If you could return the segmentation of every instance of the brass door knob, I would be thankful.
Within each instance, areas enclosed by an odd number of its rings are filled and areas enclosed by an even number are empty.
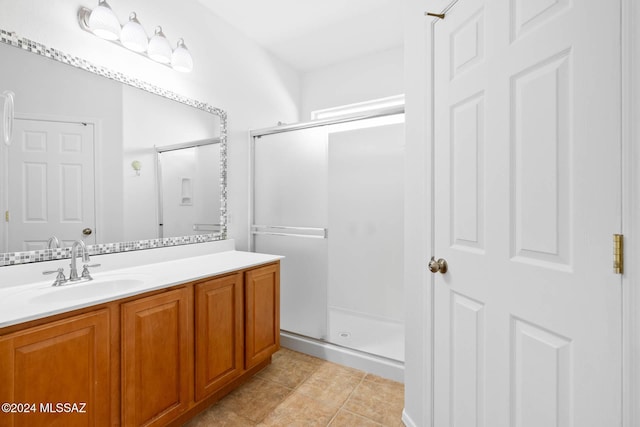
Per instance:
[[[92,229],[90,228],[86,228],[82,230],[83,235],[84,235],[88,236],[92,234]]]
[[[441,258],[437,260],[432,256],[430,261],[428,265],[429,270],[433,273],[436,274],[434,273],[440,272],[441,274],[445,274],[448,270],[448,265],[446,261],[446,260]]]

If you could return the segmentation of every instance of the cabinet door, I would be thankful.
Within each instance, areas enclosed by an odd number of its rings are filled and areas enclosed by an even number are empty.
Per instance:
[[[110,426],[110,355],[109,312],[105,309],[96,311],[24,330],[0,338],[0,403],[29,404],[29,413],[0,413],[0,426]]]
[[[245,272],[245,321],[246,325],[245,348],[245,366],[247,370],[268,358],[280,348],[280,325],[279,264],[273,264]]]
[[[191,311],[190,306],[190,288],[181,288],[122,304],[122,408],[123,426],[149,426],[164,425],[187,409],[190,398],[189,394],[192,369],[192,332],[190,324]]]
[[[242,274],[238,273],[197,284],[195,288],[196,313],[195,320],[195,395],[197,401],[216,391],[234,379],[243,372],[243,305]]]

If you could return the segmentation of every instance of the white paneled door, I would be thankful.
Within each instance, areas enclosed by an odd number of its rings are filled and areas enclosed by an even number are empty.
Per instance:
[[[18,251],[44,249],[48,238],[55,234],[67,247],[75,240],[84,239],[87,244],[95,244],[94,167],[94,145],[93,126],[80,123],[71,123],[37,120],[15,119],[14,140],[9,150],[9,182],[8,195],[10,219],[8,230],[9,251]],[[91,235],[84,235],[82,231],[86,228],[93,230]]]
[[[448,261],[448,273],[434,273],[434,416],[435,426],[516,427],[621,426],[621,276],[612,272],[612,235],[621,229],[621,183],[620,1],[568,0],[458,0],[433,27],[434,59],[434,167],[435,199],[434,256]]]

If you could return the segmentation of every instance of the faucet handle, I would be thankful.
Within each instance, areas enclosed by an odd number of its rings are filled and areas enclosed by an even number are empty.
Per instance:
[[[93,279],[90,274],[89,269],[90,268],[99,267],[102,265],[100,264],[91,264],[93,265],[84,264],[83,267],[83,269],[81,277],[85,279],[91,280]]]
[[[64,269],[62,268],[58,268],[57,270],[45,271],[41,274],[45,275],[52,274],[57,274],[56,278],[52,286],[59,286],[65,283],[67,280],[64,274]]]

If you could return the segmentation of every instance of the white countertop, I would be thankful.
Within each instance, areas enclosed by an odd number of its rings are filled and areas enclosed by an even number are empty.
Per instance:
[[[139,265],[132,267],[102,271],[98,268],[90,269],[94,280],[57,287],[51,287],[56,275],[47,276],[45,280],[17,286],[0,287],[0,328],[115,300],[204,278],[274,262],[283,258],[279,256],[231,250],[217,253]],[[79,273],[82,263],[78,263]]]

